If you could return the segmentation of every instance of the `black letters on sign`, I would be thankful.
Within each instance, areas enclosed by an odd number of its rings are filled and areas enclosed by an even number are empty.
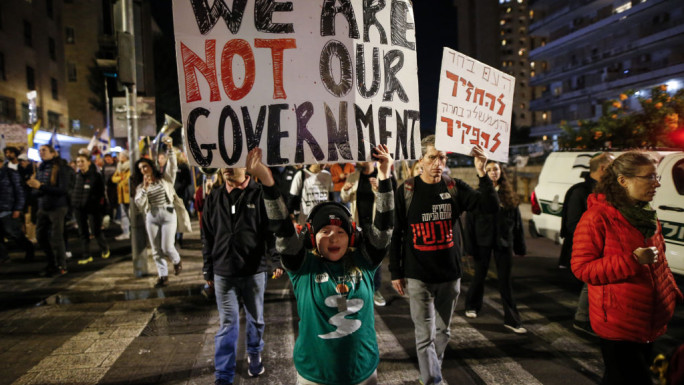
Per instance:
[[[359,39],[359,32],[356,20],[355,21],[354,11],[350,0],[325,0],[322,7],[321,22],[321,36],[335,36],[335,16],[341,12],[347,20],[349,25],[349,37],[355,39]],[[343,4],[337,8],[335,5],[337,1],[339,1]]]
[[[292,2],[285,2],[281,3],[274,0],[256,0],[255,7],[255,24],[258,31],[272,33],[294,33],[293,23],[272,23],[272,17],[274,12],[290,12],[293,10],[293,6]]]
[[[388,140],[391,136],[391,132],[387,128],[387,118],[392,116],[394,111],[389,107],[380,107],[378,112],[379,128],[379,133],[380,137],[379,139],[379,143],[386,144],[390,142]]]
[[[218,134],[219,150],[224,161],[229,167],[236,163],[240,159],[242,150],[242,129],[237,115],[231,106],[229,105],[222,110],[219,122]],[[226,120],[230,117],[233,135],[233,149],[232,156],[228,155],[225,142],[225,130]]]
[[[339,41],[335,40],[331,40],[326,43],[323,49],[320,57],[319,68],[321,79],[326,89],[332,94],[337,97],[341,97],[349,93],[353,86],[352,78],[353,74],[352,63],[350,55],[346,47]],[[340,62],[341,75],[339,84],[335,80],[332,71],[332,61],[334,57],[338,58]]]
[[[392,0],[391,18],[392,28],[391,36],[392,44],[404,47],[415,51],[415,42],[409,42],[406,38],[406,33],[408,29],[413,29],[415,28],[413,23],[408,23],[406,17],[409,11],[408,3],[402,1]]]
[[[360,161],[366,161],[366,152],[364,149],[365,146],[375,147],[375,134],[373,114],[373,106],[370,104],[366,113],[357,105],[355,105],[355,117],[357,130],[358,146],[358,154],[357,159]],[[368,127],[369,137],[370,144],[364,144],[369,141],[364,140],[364,136],[363,131],[364,127]],[[370,147],[368,151],[370,152]]]
[[[408,142],[407,137],[408,133],[406,129],[410,129],[411,135],[411,155],[411,159],[415,158],[415,154],[414,133],[415,123],[420,120],[420,115],[418,111],[412,110],[404,110],[403,121],[399,111],[395,111],[397,122],[396,129],[397,135],[396,148],[396,152],[393,159],[409,159],[406,146]],[[400,151],[403,156],[400,158]]]
[[[371,26],[375,26],[378,30],[380,36],[380,40],[381,44],[387,44],[387,39],[385,31],[383,27],[379,22],[376,17],[376,13],[383,9],[385,6],[385,0],[364,0],[363,7],[363,17],[364,21],[363,25],[364,31],[364,42],[370,42],[369,35],[369,31]]]
[[[339,108],[339,114],[340,118],[339,125],[336,123],[334,115],[327,103],[324,103],[326,118],[328,138],[328,161],[337,161],[338,159],[336,148],[338,149],[343,159],[348,160],[353,160],[349,142],[347,109],[348,111],[348,102],[341,100]]]
[[[224,0],[214,0],[213,6],[209,7],[208,0],[190,0],[199,30],[203,36],[210,32],[221,17],[225,20],[227,26],[231,33],[235,34],[239,31],[247,0],[234,0],[232,10],[226,5]]]
[[[210,111],[199,106],[191,111],[188,117],[188,141],[191,154],[200,167],[206,167],[210,165],[213,159],[213,152],[216,148],[216,143],[198,145],[195,135],[195,125],[197,120],[200,116],[209,117]],[[202,153],[202,149],[207,151],[206,158]]]
[[[385,67],[385,89],[383,97],[383,101],[393,101],[393,93],[396,91],[399,97],[402,102],[408,102],[408,97],[400,82],[396,77],[396,73],[400,71],[404,63],[404,55],[402,51],[398,50],[391,50],[386,53],[384,59]],[[396,58],[398,59],[396,64],[393,64]]]
[[[257,120],[256,130],[254,129],[249,112],[249,109],[245,106],[241,107],[245,129],[246,138],[247,144],[247,148],[248,152],[255,148],[259,147],[260,142],[264,126],[266,115],[266,106],[264,105],[260,108]]]
[[[357,44],[356,49],[356,56],[357,66],[356,70],[357,80],[357,88],[360,95],[365,98],[370,98],[376,95],[379,89],[380,83],[380,75],[381,77],[380,69],[379,48],[373,46],[372,62],[373,80],[369,89],[365,88],[366,80],[365,66],[364,45],[362,44]]]
[[[272,165],[277,164],[283,164],[288,163],[288,159],[280,157],[280,142],[282,138],[289,136],[289,133],[280,131],[280,112],[289,108],[288,104],[274,104],[269,106],[268,131],[268,135],[267,146],[268,150],[267,159],[267,163]]]
[[[310,148],[316,160],[319,161],[323,160],[325,156],[319,145],[307,127],[308,122],[311,118],[314,112],[314,108],[312,102],[305,102],[296,108],[297,128],[296,150],[295,157],[295,163],[304,163],[304,157],[303,142],[306,141]]]

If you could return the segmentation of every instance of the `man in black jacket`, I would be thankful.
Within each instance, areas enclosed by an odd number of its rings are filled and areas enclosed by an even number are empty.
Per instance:
[[[64,238],[64,219],[68,210],[68,194],[71,182],[70,170],[69,166],[50,145],[41,145],[38,151],[42,161],[34,177],[27,181],[27,185],[32,188],[32,192],[38,199],[38,207],[36,231],[37,240],[46,255],[48,262],[45,271],[45,275],[57,274],[62,275],[67,273],[66,256],[66,250]]]
[[[615,157],[610,153],[598,153],[592,157],[589,163],[590,172],[588,176],[585,176],[585,181],[575,184],[567,191],[563,202],[561,227],[560,236],[564,238],[559,261],[559,268],[563,269],[567,269],[570,265],[573,243],[574,232],[582,216],[587,209],[587,200],[590,195],[612,161]],[[585,283],[578,299],[578,304],[573,325],[575,329],[594,335],[589,319],[588,287]]]
[[[109,257],[110,251],[102,230],[103,212],[106,200],[105,195],[105,185],[102,176],[91,162],[88,156],[84,154],[78,154],[76,162],[78,170],[73,189],[71,193],[71,202],[75,218],[78,224],[79,232],[79,236],[82,246],[81,251],[82,255],[78,262],[80,264],[84,264],[94,261],[90,251],[90,235],[92,234],[98,244],[100,251],[100,256],[104,259]]]
[[[265,372],[260,353],[263,349],[263,334],[264,330],[263,307],[264,294],[269,266],[268,254],[275,263],[279,258],[274,249],[275,239],[273,232],[269,230],[269,223],[264,204],[262,187],[246,174],[246,168],[223,168],[222,172],[226,186],[217,186],[206,199],[202,219],[203,256],[204,260],[203,274],[208,285],[214,287],[220,318],[220,326],[215,339],[215,368],[216,384],[232,384],[235,373],[237,346],[239,331],[239,305],[238,298],[242,296],[247,322],[246,341],[249,365],[247,373],[251,376],[257,376]],[[273,276],[278,277],[284,272],[278,267]]]
[[[21,225],[23,222],[23,210],[25,205],[26,195],[23,182],[19,173],[10,167],[9,162],[0,167],[0,263],[9,261],[9,258],[4,239],[6,238],[13,239],[26,253],[25,257],[27,261],[33,259],[34,249],[33,245],[26,237],[22,230]]]
[[[446,152],[435,149],[435,136],[431,135],[421,140],[422,154],[420,161],[424,171],[419,177],[411,179],[412,199],[407,203],[405,190],[408,180],[399,187],[395,196],[395,227],[392,236],[389,269],[391,273],[393,288],[401,295],[408,294],[411,314],[415,329],[415,340],[422,384],[443,384],[441,368],[444,352],[450,338],[450,323],[460,291],[460,280],[461,276],[459,239],[460,230],[457,224],[461,212],[477,209],[485,213],[496,213],[499,206],[499,200],[491,180],[485,174],[486,155],[479,145],[473,149],[475,166],[479,179],[479,190],[475,190],[461,180],[452,180],[454,185],[448,186],[442,176],[446,163]]]

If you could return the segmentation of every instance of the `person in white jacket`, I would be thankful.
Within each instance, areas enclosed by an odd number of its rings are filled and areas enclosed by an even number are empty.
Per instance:
[[[163,175],[150,159],[142,158],[137,161],[133,170],[133,181],[136,189],[135,202],[139,210],[145,214],[145,223],[152,253],[158,272],[158,279],[154,287],[162,287],[168,282],[168,268],[167,263],[163,256],[167,256],[173,264],[175,275],[179,274],[182,269],[181,258],[175,246],[175,235],[177,228],[177,214],[174,207],[174,200],[175,196],[174,183],[177,167],[177,160],[172,146],[170,137],[164,137],[168,149],[167,153],[168,159]]]

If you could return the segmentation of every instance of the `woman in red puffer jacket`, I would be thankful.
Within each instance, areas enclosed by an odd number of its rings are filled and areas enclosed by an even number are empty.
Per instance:
[[[665,258],[665,244],[655,210],[648,205],[660,185],[654,159],[642,152],[627,152],[614,160],[596,188],[595,194],[589,195],[587,212],[582,216],[575,232],[571,264],[573,273],[589,286],[589,305],[591,326],[601,339],[601,346],[605,367],[602,384],[652,384],[649,370],[652,342],[666,331],[667,324],[673,315],[676,302],[682,300],[682,294],[678,288]]]

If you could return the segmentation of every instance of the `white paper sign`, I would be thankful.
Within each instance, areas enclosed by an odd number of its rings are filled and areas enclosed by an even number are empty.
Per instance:
[[[4,138],[5,145],[15,147],[20,149],[28,147],[28,138],[27,133],[26,126],[18,124],[0,124],[0,134],[2,134]]]
[[[377,144],[387,144],[395,160],[420,158],[420,140],[418,86],[413,11],[409,0],[374,2],[359,0],[253,0],[173,0],[173,9],[182,117],[191,164],[207,167],[243,166],[249,149],[260,147],[265,151],[264,162],[269,165],[350,162],[369,160],[371,147]]]
[[[508,159],[511,125],[512,106],[514,93],[515,78],[509,75],[451,49],[445,47],[444,49],[440,81],[437,117],[436,138],[436,149],[444,151],[470,155],[472,149],[477,143],[482,146],[490,159],[506,163]]]

